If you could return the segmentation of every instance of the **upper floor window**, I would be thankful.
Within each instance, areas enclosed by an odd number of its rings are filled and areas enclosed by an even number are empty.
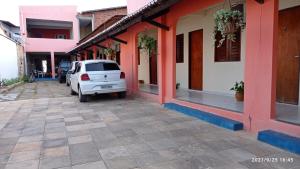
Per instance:
[[[66,35],[64,34],[58,34],[54,37],[57,39],[66,39]]]

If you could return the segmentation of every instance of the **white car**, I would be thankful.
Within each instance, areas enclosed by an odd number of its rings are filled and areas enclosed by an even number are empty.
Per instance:
[[[76,66],[75,69],[72,73],[70,78],[71,94],[73,95],[78,93],[80,102],[87,102],[87,96],[90,95],[108,93],[118,93],[119,97],[122,98],[126,97],[126,90],[125,73],[121,71],[119,65],[115,61],[109,60],[88,60],[84,61],[80,61]]]

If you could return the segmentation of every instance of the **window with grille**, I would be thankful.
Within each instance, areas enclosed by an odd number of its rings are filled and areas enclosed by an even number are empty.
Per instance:
[[[178,34],[180,35],[176,35],[176,63],[183,63],[184,61],[184,34]]]

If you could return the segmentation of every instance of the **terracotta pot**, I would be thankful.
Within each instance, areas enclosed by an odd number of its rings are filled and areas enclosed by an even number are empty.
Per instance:
[[[235,97],[237,101],[242,101],[240,102],[244,101],[244,94],[240,92],[236,92]]]

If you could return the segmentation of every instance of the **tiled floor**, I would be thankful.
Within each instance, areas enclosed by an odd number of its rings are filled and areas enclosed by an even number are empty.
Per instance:
[[[230,95],[227,95],[214,93],[202,91],[189,90],[185,89],[178,89],[176,92],[176,97],[177,99],[190,102],[200,104],[211,106],[224,109],[229,110],[240,113],[244,112],[243,111],[243,102],[240,102],[236,101],[234,97]]]
[[[139,84],[139,89],[140,91],[153,94],[158,95],[159,90],[157,85],[147,84]]]
[[[200,91],[189,90],[183,89],[178,89],[176,95],[177,99],[194,103],[199,104],[201,104],[211,106],[236,112],[241,113],[243,112],[244,103],[236,101],[234,97],[230,95],[227,95],[215,93]],[[299,125],[300,125],[300,106],[296,105],[277,103],[276,106],[277,120],[294,124]]]
[[[277,103],[276,108],[277,113],[276,115],[277,119],[281,121],[290,123],[298,125],[300,125],[300,106],[296,105],[287,104]]]
[[[38,81],[40,82],[28,83],[13,89],[6,94],[0,94],[0,102],[2,101],[21,100],[28,99],[47,98],[53,98],[71,96],[69,90],[65,86],[65,84],[59,84],[58,81]]]
[[[300,168],[300,156],[286,152],[257,141],[255,137],[245,132],[234,132],[222,129],[188,116],[164,109],[158,104],[137,98],[133,99],[92,98],[89,103],[79,103],[77,96],[67,97],[43,98],[5,102],[0,102],[0,112],[4,114],[10,114],[6,124],[0,131],[0,169],[110,169],[250,169],[265,169]],[[253,162],[253,157],[269,158],[273,157],[280,158],[293,158],[293,162]],[[67,87],[61,85],[56,92],[63,88],[68,91]]]

